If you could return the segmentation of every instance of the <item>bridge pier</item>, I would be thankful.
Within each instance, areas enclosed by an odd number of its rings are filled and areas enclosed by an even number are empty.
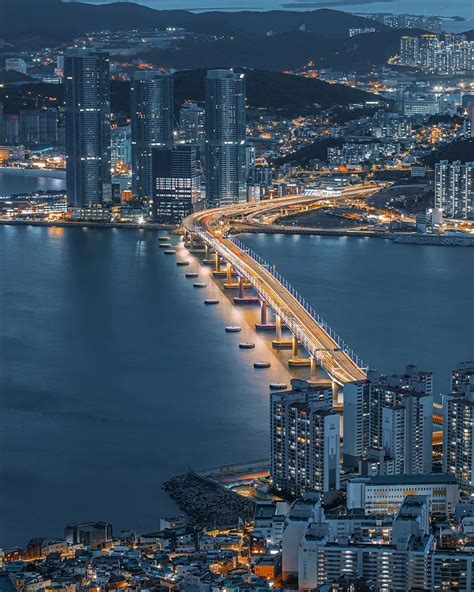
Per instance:
[[[232,277],[234,274],[231,263],[227,263],[226,268],[226,280],[224,284],[223,285],[224,289],[233,289],[238,288],[239,285],[238,282],[232,282]]]
[[[292,353],[292,357],[288,361],[288,365],[291,367],[311,367],[311,360],[308,358],[298,357],[298,352],[299,346],[297,337],[293,334],[291,345]]]
[[[268,304],[262,297],[260,300],[261,308],[260,323],[255,323],[255,327],[257,331],[271,331],[275,330],[276,324],[274,323],[268,322]]]
[[[291,349],[293,344],[292,340],[282,340],[282,323],[280,315],[276,314],[275,317],[275,321],[276,339],[272,341],[272,345],[273,349],[281,350],[282,349]]]
[[[213,271],[213,276],[216,277],[226,277],[227,273],[223,270],[221,268],[221,260],[218,252],[216,250],[215,255],[215,268]]]

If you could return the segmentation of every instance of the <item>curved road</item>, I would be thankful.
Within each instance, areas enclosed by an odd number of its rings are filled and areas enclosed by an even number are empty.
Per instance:
[[[186,233],[199,238],[233,266],[235,270],[252,284],[259,294],[280,317],[312,357],[328,374],[339,385],[366,378],[366,370],[356,356],[344,345],[338,343],[328,327],[319,324],[315,314],[309,311],[299,296],[285,286],[274,271],[252,257],[246,249],[241,248],[225,235],[225,228],[233,218],[251,214],[268,206],[268,204],[255,205],[245,204],[210,210],[194,214],[183,220],[183,226]],[[278,200],[281,206],[316,200],[305,195]]]

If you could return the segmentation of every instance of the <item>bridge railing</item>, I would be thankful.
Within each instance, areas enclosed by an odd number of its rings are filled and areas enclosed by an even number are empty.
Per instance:
[[[226,237],[233,242],[238,248],[253,259],[263,267],[288,290],[289,293],[293,296],[312,318],[331,338],[337,344],[338,348],[349,356],[355,364],[364,370],[365,364],[353,350],[345,342],[336,332],[293,286],[276,270],[276,266],[270,264],[241,241],[233,236]]]
[[[293,297],[305,310],[310,317],[325,331],[336,344],[336,349],[344,353],[362,370],[366,371],[368,368],[361,358],[357,355],[307,301],[276,269],[275,265],[271,265],[260,256],[234,236],[228,236],[227,239],[231,241],[236,247],[254,260],[275,278]],[[220,250],[222,246],[217,239],[208,234],[201,228],[196,228],[195,231],[202,239],[216,250]],[[290,328],[306,349],[311,352],[313,348],[306,338],[298,325],[290,322]],[[316,358],[321,359],[323,352],[313,352]],[[238,268],[238,260],[233,265]],[[256,285],[257,290],[261,289]]]

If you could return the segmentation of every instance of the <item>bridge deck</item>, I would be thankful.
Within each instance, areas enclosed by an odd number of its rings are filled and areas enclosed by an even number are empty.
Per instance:
[[[231,240],[222,236],[215,227],[222,218],[229,215],[229,208],[208,211],[188,217],[183,224],[187,231],[198,235],[206,244],[214,249],[250,282],[303,345],[308,352],[324,369],[334,381],[341,385],[366,378],[365,369],[359,366],[346,351],[342,350],[336,340],[317,321],[294,295],[267,269]],[[239,213],[243,208],[236,209]]]

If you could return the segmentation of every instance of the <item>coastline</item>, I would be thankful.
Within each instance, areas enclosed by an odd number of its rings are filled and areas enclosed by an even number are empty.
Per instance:
[[[272,234],[295,235],[308,235],[332,237],[367,238],[385,239],[397,244],[427,245],[432,246],[465,247],[474,247],[474,236],[431,235],[394,233],[383,231],[363,231],[334,229],[300,228],[281,227],[280,229],[273,227],[269,228],[261,227],[256,228],[246,227],[238,229],[238,234]],[[0,220],[0,226],[22,226],[72,228],[117,229],[140,230],[167,230],[179,234],[179,228],[175,225],[155,223],[140,224],[134,223],[79,221],[60,221],[20,220]]]

